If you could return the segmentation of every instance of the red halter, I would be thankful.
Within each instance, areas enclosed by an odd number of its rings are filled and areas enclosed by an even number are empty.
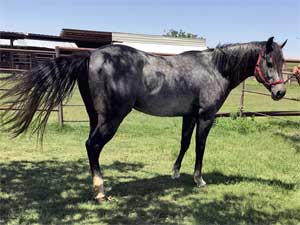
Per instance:
[[[265,80],[265,77],[260,67],[260,63],[262,58],[262,53],[259,53],[258,59],[255,67],[255,72],[257,72],[257,73],[264,84],[271,87],[272,86],[279,84],[285,83],[284,80],[278,80],[271,83]]]

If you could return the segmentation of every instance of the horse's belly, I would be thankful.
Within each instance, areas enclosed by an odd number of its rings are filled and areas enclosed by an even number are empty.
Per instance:
[[[192,113],[193,109],[193,99],[189,97],[183,96],[182,97],[178,96],[173,97],[155,96],[151,96],[142,99],[138,99],[134,107],[136,109],[139,111],[152,115],[159,116],[181,116],[186,115]]]

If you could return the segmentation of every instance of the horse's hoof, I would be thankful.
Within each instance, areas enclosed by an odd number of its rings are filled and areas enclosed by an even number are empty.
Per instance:
[[[206,186],[206,182],[204,181],[202,177],[194,177],[194,182],[196,183],[197,187],[202,187]]]
[[[180,177],[180,173],[178,169],[173,169],[172,179],[178,179]]]
[[[106,201],[111,201],[112,199],[112,197],[110,196],[106,196],[106,195],[102,193],[98,193],[96,197],[94,197],[94,200],[98,203],[100,203]]]

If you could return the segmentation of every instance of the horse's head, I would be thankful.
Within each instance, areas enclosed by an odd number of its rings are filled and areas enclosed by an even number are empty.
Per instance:
[[[264,86],[271,92],[273,100],[279,100],[285,95],[286,91],[284,84],[282,73],[282,69],[284,62],[282,50],[287,41],[284,42],[281,46],[274,42],[273,41],[274,37],[268,38],[268,40],[262,50],[259,54],[257,62],[255,69],[255,76],[258,82],[263,83]]]

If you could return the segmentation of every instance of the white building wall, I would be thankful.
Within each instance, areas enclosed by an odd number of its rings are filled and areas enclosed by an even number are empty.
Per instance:
[[[40,47],[52,49],[55,49],[56,46],[70,48],[77,48],[77,46],[75,43],[69,42],[50,41],[41,40],[25,39],[17,39],[19,40],[14,40],[13,44],[14,46],[29,47]],[[6,39],[0,39],[0,45],[5,45],[10,46],[10,40]]]
[[[115,44],[121,44],[129,46],[147,52],[157,53],[164,54],[178,54],[186,51],[195,50],[201,51],[207,49],[206,44],[206,40],[202,38],[201,39],[179,38],[166,37],[157,35],[143,35],[139,34],[117,33],[112,33],[112,39]]]
[[[115,43],[117,44],[121,44],[129,46],[146,52],[156,53],[165,54],[178,54],[187,51],[196,50],[201,51],[206,49],[206,47],[190,46],[184,46],[172,45],[154,44],[148,44],[136,43],[123,42],[119,43]]]

